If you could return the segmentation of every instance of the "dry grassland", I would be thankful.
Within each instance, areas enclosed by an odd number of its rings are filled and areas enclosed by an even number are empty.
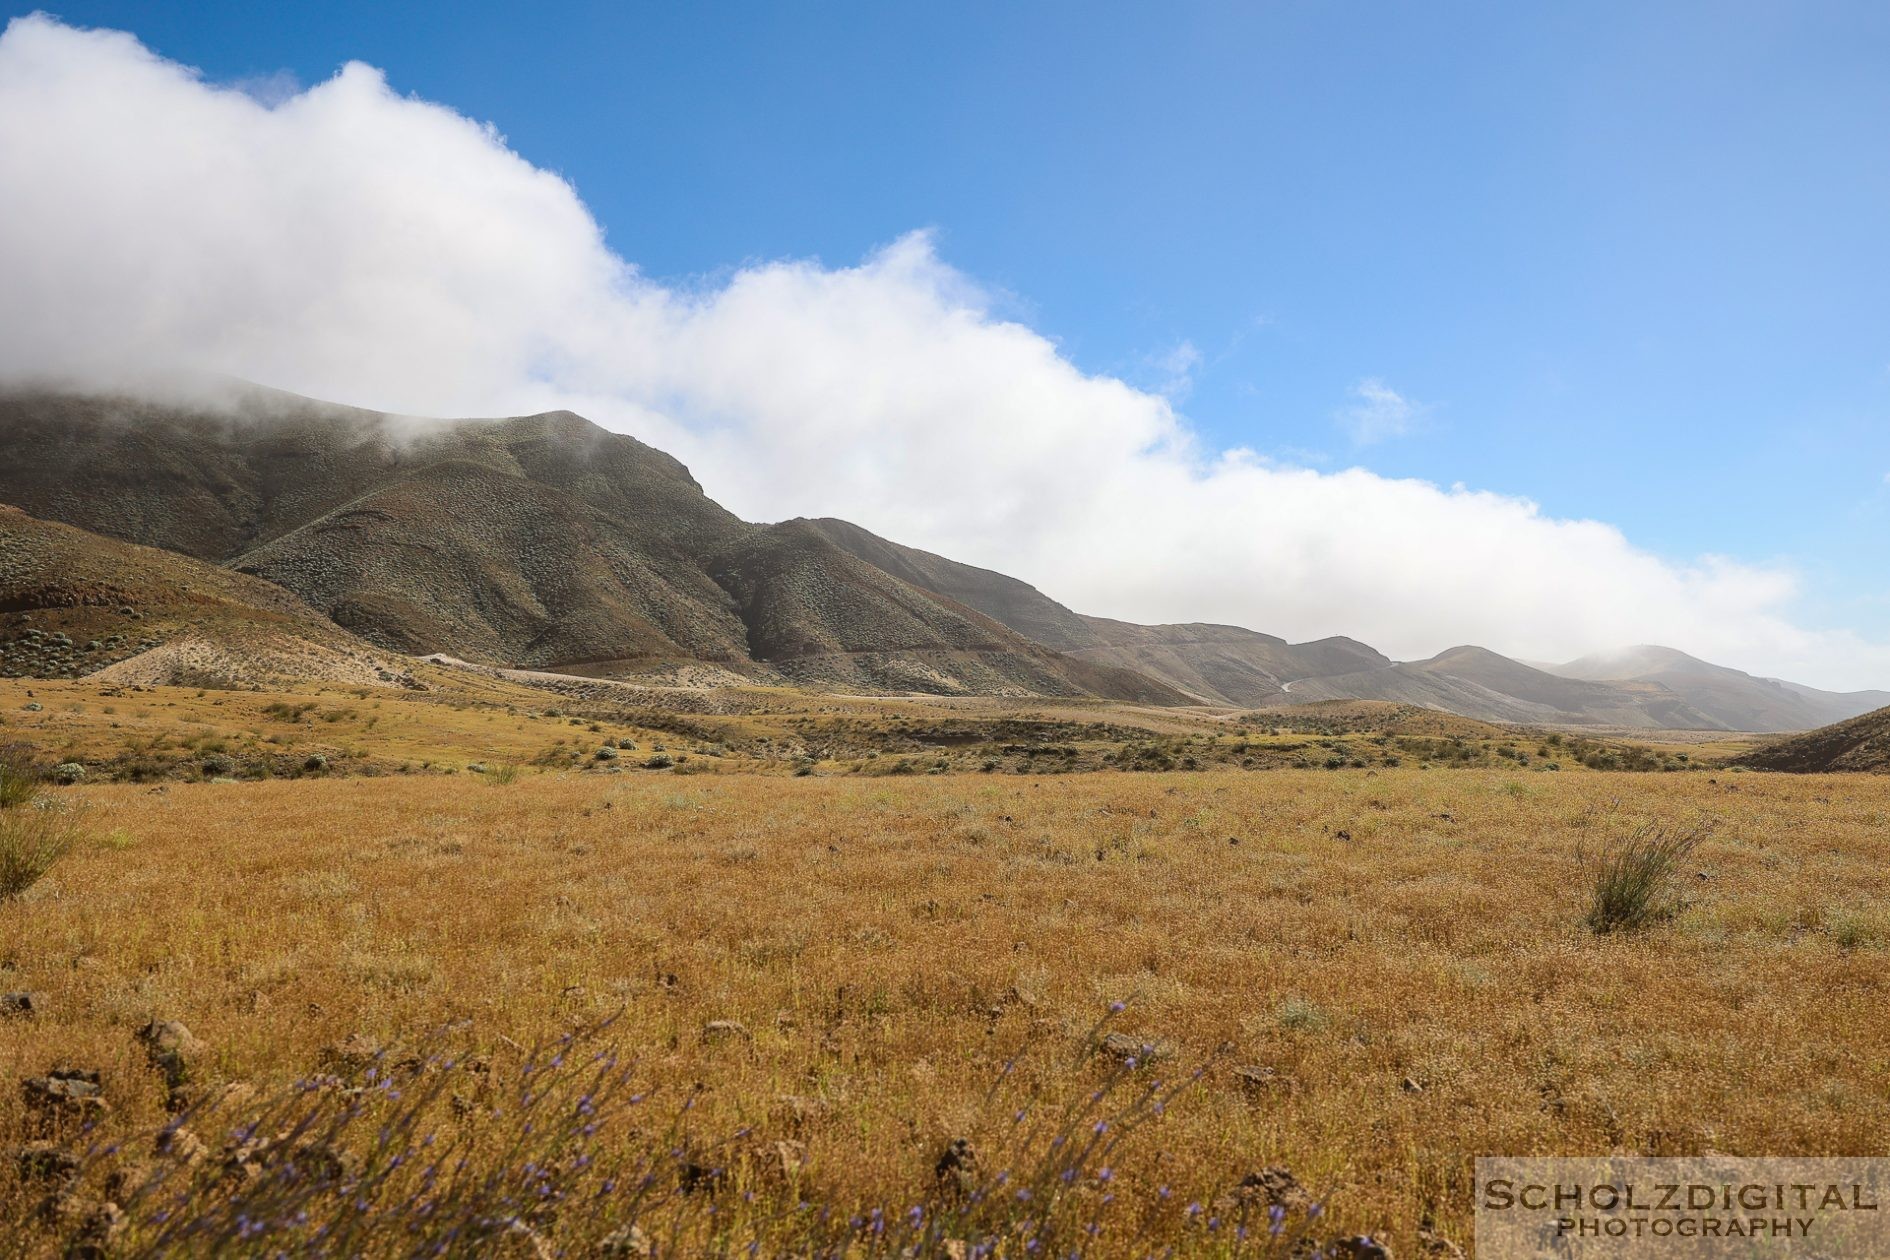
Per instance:
[[[206,1045],[192,1089],[246,1081],[265,1093],[324,1069],[324,1050],[354,1037],[413,1045],[434,1028],[501,1079],[518,1068],[519,1046],[621,1012],[607,1034],[671,1113],[690,1097],[689,1134],[728,1136],[723,1216],[767,1237],[767,1213],[799,1201],[899,1213],[937,1193],[933,1165],[952,1138],[969,1139],[987,1172],[1013,1158],[1012,1110],[1033,1096],[1044,1113],[1079,1104],[1112,1070],[1085,1034],[1117,1002],[1111,1026],[1172,1055],[1132,1070],[1185,1085],[1112,1154],[1106,1191],[1088,1176],[1091,1255],[1231,1249],[1205,1222],[1219,1193],[1261,1167],[1286,1167],[1323,1206],[1323,1230],[1381,1236],[1403,1257],[1468,1239],[1470,1158],[1479,1153],[1879,1153],[1890,1126],[1890,778],[1377,770],[906,777],[527,773],[508,785],[462,776],[78,787],[93,841],[0,914],[0,989],[43,993],[43,1013],[0,1023],[0,1142],[25,1136],[28,1116],[14,1081],[64,1063],[100,1069],[110,1111],[100,1131],[138,1159],[166,1115],[166,1089],[132,1036],[150,1018],[181,1019]],[[1640,934],[1589,933],[1581,862],[1650,820],[1713,824],[1689,862],[1679,918]],[[531,1246],[588,1255],[609,1213],[565,1213],[539,1227]],[[490,1100],[467,1089],[472,1102],[440,1123],[476,1125]]]

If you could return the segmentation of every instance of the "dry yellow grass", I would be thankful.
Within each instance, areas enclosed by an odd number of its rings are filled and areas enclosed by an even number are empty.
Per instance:
[[[410,1040],[444,1024],[503,1069],[520,1043],[622,1010],[610,1037],[677,1098],[696,1090],[700,1129],[806,1142],[808,1166],[797,1193],[842,1204],[910,1204],[928,1188],[935,1156],[955,1136],[995,1152],[1009,1110],[983,1101],[1008,1056],[1023,1055],[1003,1097],[1081,1098],[1105,1070],[1079,1054],[1085,1031],[1117,1000],[1122,1030],[1174,1043],[1177,1068],[1207,1062],[1210,1071],[1121,1152],[1113,1172],[1119,1198],[1094,1254],[1210,1246],[1183,1213],[1260,1166],[1285,1166],[1325,1201],[1335,1229],[1380,1234],[1411,1255],[1421,1222],[1468,1245],[1469,1161],[1478,1153],[1876,1153],[1890,1127],[1890,912],[1881,875],[1890,853],[1890,779],[1417,769],[865,778],[532,774],[504,786],[440,777],[77,788],[96,842],[0,913],[0,988],[43,991],[45,1014],[0,1025],[0,1072],[9,1082],[65,1062],[103,1070],[114,1135],[151,1131],[164,1120],[164,1090],[131,1035],[152,1016],[182,1020],[211,1047],[208,1078],[277,1086],[317,1069],[322,1049],[357,1033]],[[1690,864],[1684,913],[1653,932],[1599,938],[1586,931],[1578,859],[1648,820],[1715,822]],[[0,1096],[0,1138],[22,1132],[22,1100],[11,1085]],[[753,1038],[704,1038],[711,1020],[740,1020]],[[1276,1084],[1255,1091],[1234,1069],[1270,1067]]]

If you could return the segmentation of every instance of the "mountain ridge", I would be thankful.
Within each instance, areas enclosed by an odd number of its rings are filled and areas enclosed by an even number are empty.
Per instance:
[[[157,546],[276,584],[366,644],[415,656],[441,651],[484,663],[610,676],[703,662],[751,679],[826,688],[1103,698],[1149,704],[1261,709],[1330,700],[1384,700],[1510,723],[1759,731],[1812,728],[1890,702],[1890,693],[1832,693],[1715,666],[1669,648],[1640,647],[1540,668],[1467,644],[1422,661],[1400,662],[1343,635],[1298,644],[1246,627],[1203,622],[1145,625],[1079,613],[1020,579],[893,542],[836,517],[750,524],[713,501],[680,461],[565,410],[489,420],[418,420],[242,385],[214,406],[42,391],[0,392],[0,436],[13,458],[0,468],[0,498],[41,517],[135,544]]]

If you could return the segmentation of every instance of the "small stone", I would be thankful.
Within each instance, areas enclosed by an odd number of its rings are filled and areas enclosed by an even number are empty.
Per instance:
[[[1401,1088],[1404,1092],[1416,1094],[1424,1092],[1424,1086],[1413,1077],[1407,1076],[1401,1081]]]
[[[93,1069],[55,1068],[43,1076],[25,1079],[21,1086],[23,1098],[29,1109],[43,1114],[87,1117],[102,1113],[106,1108],[102,1093],[100,1073]]]
[[[766,1154],[770,1170],[784,1177],[792,1177],[800,1173],[807,1165],[807,1150],[805,1144],[796,1140],[779,1140],[768,1146]]]
[[[208,1153],[208,1147],[190,1130],[180,1125],[173,1125],[160,1130],[154,1145],[158,1154],[174,1158],[188,1165],[198,1164]]]
[[[124,1232],[128,1223],[126,1213],[115,1202],[104,1202],[84,1217],[73,1245],[66,1253],[70,1260],[102,1260],[111,1254],[114,1244]]]
[[[64,1185],[76,1179],[80,1169],[80,1160],[78,1156],[50,1141],[27,1142],[14,1151],[14,1162],[22,1181],[50,1182],[56,1185]]]
[[[1329,1245],[1327,1253],[1334,1260],[1392,1260],[1392,1253],[1386,1245],[1366,1234],[1335,1239]]]
[[[513,1220],[500,1234],[496,1241],[496,1253],[507,1257],[518,1257],[522,1260],[554,1260],[556,1253],[544,1237],[522,1221]]]
[[[185,1025],[178,1021],[152,1019],[136,1035],[144,1045],[150,1065],[163,1074],[168,1085],[174,1090],[188,1081],[193,1066],[205,1053],[206,1047]]]
[[[752,1040],[752,1034],[741,1022],[730,1019],[719,1019],[706,1022],[702,1029],[702,1037],[705,1042],[717,1042],[736,1039],[743,1040]]]
[[[629,1225],[613,1231],[602,1238],[594,1250],[594,1255],[601,1260],[641,1260],[652,1255],[653,1247],[649,1238],[641,1228],[635,1225]]]
[[[1235,1068],[1232,1075],[1242,1090],[1249,1093],[1264,1093],[1272,1091],[1291,1089],[1291,1079],[1281,1075],[1274,1067],[1263,1065],[1248,1065]]]
[[[1217,1210],[1226,1215],[1243,1206],[1279,1207],[1288,1211],[1302,1209],[1311,1205],[1311,1199],[1288,1168],[1271,1166],[1245,1176],[1234,1189],[1218,1197],[1216,1201]]]
[[[817,1100],[795,1095],[784,1094],[775,1096],[774,1109],[785,1118],[789,1126],[797,1128],[806,1124],[826,1111],[825,1104]]]
[[[323,1048],[318,1057],[320,1064],[324,1070],[351,1082],[373,1069],[386,1073],[405,1065],[406,1060],[400,1060],[397,1049],[360,1032],[354,1032],[341,1042]]]
[[[1173,1057],[1175,1052],[1173,1044],[1164,1040],[1142,1038],[1119,1032],[1111,1032],[1102,1036],[1098,1043],[1098,1051],[1127,1065],[1146,1065]]]
[[[949,1142],[936,1161],[934,1169],[935,1178],[941,1189],[953,1194],[970,1194],[977,1188],[979,1157],[968,1139],[960,1137]]]
[[[0,1018],[30,1018],[42,1013],[45,1008],[44,994],[27,991],[18,991],[0,994]]]

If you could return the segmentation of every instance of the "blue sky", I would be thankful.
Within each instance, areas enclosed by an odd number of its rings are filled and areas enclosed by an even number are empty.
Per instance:
[[[713,285],[744,264],[799,257],[847,267],[913,229],[929,228],[946,263],[1003,295],[1000,310],[1053,339],[1076,366],[1169,394],[1204,441],[1335,471],[1346,466],[1529,497],[1553,516],[1607,520],[1641,547],[1680,563],[1714,552],[1803,574],[1797,620],[1890,638],[1890,301],[1890,7],[1874,4],[633,5],[64,5],[52,10],[69,23],[118,27],[213,79],[320,83],[351,58],[382,68],[393,91],[440,102],[498,128],[513,151],[571,181],[621,257],[671,285]],[[1346,419],[1364,382],[1404,400],[1402,431],[1361,443]]]

